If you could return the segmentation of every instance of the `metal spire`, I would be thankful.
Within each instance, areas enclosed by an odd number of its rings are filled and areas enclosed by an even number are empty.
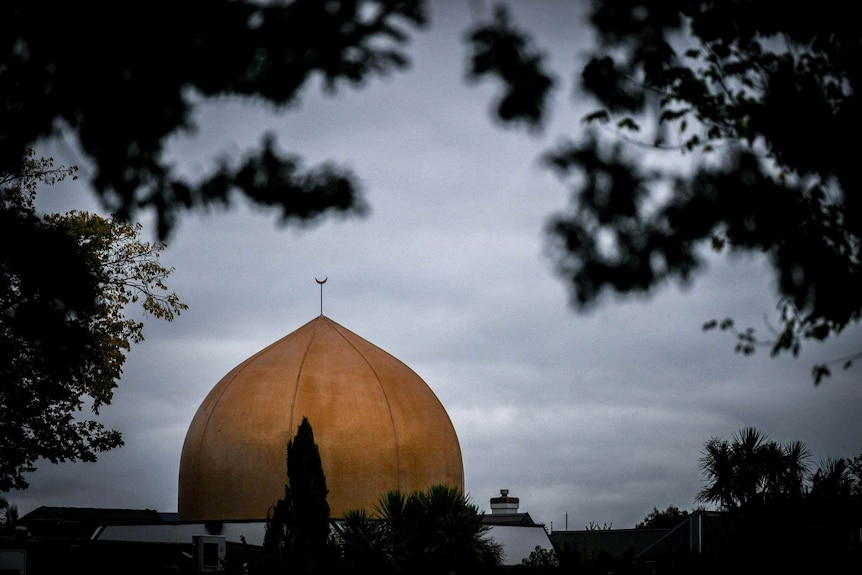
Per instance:
[[[323,313],[323,284],[327,281],[328,277],[323,279],[324,280],[320,280],[315,277],[315,281],[320,285],[320,314],[322,317]]]

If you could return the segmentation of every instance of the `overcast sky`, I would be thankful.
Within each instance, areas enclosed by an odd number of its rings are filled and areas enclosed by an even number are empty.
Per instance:
[[[196,117],[199,133],[173,142],[169,156],[190,174],[200,174],[214,155],[239,153],[273,130],[283,150],[301,153],[309,166],[330,159],[357,172],[372,210],[365,219],[331,219],[307,228],[281,228],[275,215],[240,205],[228,211],[184,216],[162,259],[176,270],[168,283],[191,308],[173,322],[147,321],[144,342],[133,347],[113,402],[99,420],[124,432],[126,445],[89,464],[40,464],[27,491],[6,494],[22,515],[41,505],[146,508],[176,512],[179,458],[187,427],[206,394],[232,367],[320,314],[319,279],[328,278],[323,294],[323,314],[402,360],[426,381],[447,409],[462,447],[467,496],[488,513],[490,500],[504,488],[520,500],[520,510],[555,529],[582,529],[589,524],[631,528],[655,508],[692,509],[703,481],[698,462],[703,444],[712,437],[729,438],[751,425],[778,442],[802,441],[813,451],[813,464],[827,457],[851,457],[862,453],[862,371],[839,372],[816,389],[808,373],[812,362],[860,349],[862,331],[853,328],[842,341],[808,349],[800,358],[770,359],[764,350],[749,359],[733,353],[730,335],[700,331],[706,320],[733,316],[739,324],[759,326],[776,305],[769,270],[756,258],[733,261],[717,258],[687,291],[671,285],[648,299],[611,301],[586,316],[574,312],[545,252],[545,220],[568,205],[567,189],[537,163],[539,154],[566,134],[573,134],[591,104],[573,95],[574,69],[591,37],[579,27],[577,2],[517,3],[516,19],[534,32],[559,76],[553,121],[541,134],[529,135],[494,125],[489,112],[496,86],[466,84],[463,33],[472,21],[469,1],[434,2],[431,27],[412,41],[410,70],[331,97],[308,89],[298,107],[282,112],[231,99],[206,106]],[[81,184],[41,189],[39,202],[46,209],[96,208]],[[59,163],[87,166],[70,141],[40,149]]]

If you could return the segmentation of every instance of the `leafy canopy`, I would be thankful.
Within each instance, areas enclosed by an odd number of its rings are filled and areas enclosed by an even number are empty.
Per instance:
[[[164,152],[168,139],[194,130],[193,112],[211,99],[231,97],[283,108],[296,103],[302,90],[318,78],[327,91],[346,85],[360,86],[367,78],[405,67],[408,59],[400,48],[407,40],[406,29],[422,27],[426,20],[421,0],[346,0],[332,3],[309,0],[265,3],[225,0],[178,2],[156,0],[133,6],[8,0],[0,10],[0,172],[19,173],[26,149],[45,137],[62,136],[74,141],[94,168],[89,183],[107,211],[126,221],[143,209],[157,214],[159,237],[166,240],[181,210],[230,204],[236,192],[258,204],[280,210],[282,221],[309,222],[329,212],[359,215],[365,211],[357,180],[350,171],[328,163],[305,169],[299,156],[282,153],[273,137],[263,134],[260,145],[237,162],[227,159],[214,160],[205,176],[195,181],[178,175]]]
[[[0,491],[27,488],[26,474],[35,470],[37,461],[96,461],[96,453],[122,446],[122,434],[80,414],[87,401],[95,414],[111,401],[131,344],[143,340],[143,322],[125,316],[130,305],[138,304],[145,315],[169,321],[188,307],[164,283],[173,270],[162,266],[158,259],[165,244],[141,241],[141,226],[82,212],[38,216],[33,205],[38,184],[52,184],[75,175],[75,168],[54,167],[51,159],[37,159],[31,150],[18,174],[0,174],[0,379]]]
[[[704,266],[708,251],[766,254],[774,272],[777,289],[776,319],[765,339],[753,328],[737,328],[732,318],[706,321],[704,329],[720,328],[735,333],[738,353],[749,354],[767,344],[772,355],[799,353],[803,344],[838,336],[862,314],[862,225],[854,137],[862,124],[859,104],[862,37],[852,3],[827,0],[815,10],[786,10],[765,2],[592,0],[587,24],[598,40],[578,75],[582,97],[596,103],[580,131],[548,151],[543,161],[572,189],[572,204],[548,221],[547,236],[557,272],[570,288],[572,305],[580,311],[597,305],[609,294],[649,294],[670,281],[689,283]],[[367,79],[406,68],[409,33],[428,24],[423,0],[301,0],[267,3],[221,0],[180,4],[159,0],[135,7],[9,0],[0,10],[0,173],[19,173],[27,148],[48,137],[72,139],[94,168],[89,182],[106,209],[125,221],[144,209],[156,212],[160,239],[167,238],[182,210],[230,205],[236,195],[280,211],[282,222],[312,222],[327,214],[360,215],[367,211],[356,176],[331,162],[307,169],[299,156],[282,152],[274,138],[263,133],[259,146],[237,159],[214,159],[198,180],[179,175],[164,152],[168,139],[194,130],[194,112],[210,100],[229,97],[282,109],[298,102],[303,90],[318,83],[328,90],[362,85]],[[469,79],[497,79],[502,89],[493,109],[502,123],[539,130],[550,112],[556,76],[548,71],[544,55],[501,3],[490,20],[466,28]],[[815,384],[830,375],[832,362],[849,367],[859,354],[813,366]],[[647,163],[646,153],[667,155],[668,160]]]
[[[761,344],[769,344],[772,354],[799,353],[802,343],[837,336],[862,315],[862,208],[854,142],[862,122],[862,36],[850,4],[830,0],[813,10],[786,10],[765,2],[595,0],[590,4],[589,23],[598,40],[580,73],[580,95],[587,95],[598,108],[584,117],[583,130],[547,152],[545,162],[572,190],[571,207],[549,220],[547,232],[557,271],[570,287],[573,306],[582,310],[598,305],[606,294],[650,293],[668,281],[690,282],[704,264],[706,249],[730,253],[763,253],[769,258],[778,286],[777,321],[764,341],[753,328],[737,330],[732,319],[706,322],[704,329],[721,328],[736,333],[739,353],[750,354]],[[516,29],[509,19],[502,18],[471,36],[477,73],[487,73],[488,33],[505,40],[510,60],[521,57],[520,75],[509,73],[511,66],[497,65],[495,73],[508,93],[522,86],[546,85],[550,75],[528,32]],[[501,122],[538,125],[548,112],[547,93],[538,90],[497,114]],[[828,362],[813,366],[814,384],[831,374]],[[848,368],[861,354],[837,360]]]

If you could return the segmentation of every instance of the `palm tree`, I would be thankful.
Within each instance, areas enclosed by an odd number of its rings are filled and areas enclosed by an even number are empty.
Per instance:
[[[812,479],[812,495],[823,497],[838,498],[849,498],[853,489],[853,475],[846,459],[842,458],[827,458],[821,461],[818,469]]]
[[[345,563],[355,567],[363,562],[367,569],[376,572],[405,572],[427,574],[475,573],[499,566],[502,558],[502,547],[486,535],[489,529],[484,523],[482,514],[458,488],[435,484],[426,491],[417,491],[407,496],[397,490],[387,492],[380,499],[375,509],[377,517],[371,518],[363,511],[348,512],[336,531]]]
[[[407,497],[400,490],[391,490],[381,496],[375,509],[377,516],[385,520],[392,530],[400,530],[406,520]]]
[[[336,544],[340,550],[342,564],[353,570],[360,572],[388,573],[396,571],[403,563],[404,557],[398,555],[398,550],[390,531],[388,523],[382,519],[369,516],[364,509],[346,511],[342,520],[334,523],[336,538]]]
[[[757,499],[769,475],[768,468],[770,460],[776,460],[777,447],[763,433],[752,427],[747,427],[738,432],[731,445],[734,474],[732,481],[734,485],[734,495],[739,505],[744,505]]]
[[[696,500],[706,503],[718,504],[721,508],[728,509],[736,506],[736,501],[733,483],[735,470],[733,456],[730,444],[727,440],[712,438],[705,443],[702,457],[700,459],[700,464],[703,475],[707,477],[708,483],[697,493]]]
[[[484,568],[493,568],[500,564],[502,556],[502,547],[487,536],[489,528],[483,521],[483,515],[458,488],[437,484],[425,491],[415,492],[408,498],[405,510],[406,524],[411,532],[407,533],[408,548],[414,567],[425,573],[472,573]]]
[[[785,462],[785,473],[783,491],[786,495],[795,496],[801,496],[804,492],[804,487],[809,478],[810,474],[809,462],[811,454],[807,447],[799,441],[796,441],[784,446]]]
[[[808,475],[807,459],[811,456],[808,450],[801,442],[794,442],[782,447],[755,428],[747,427],[739,431],[731,441],[713,438],[706,442],[700,462],[702,471],[708,482],[697,495],[697,501],[717,504],[724,509],[731,509],[759,501],[768,496],[798,496],[802,494],[804,483]]]
[[[848,461],[848,466],[850,470],[851,480],[852,484],[851,489],[851,496],[862,498],[862,454],[861,454],[854,457]]]
[[[766,442],[763,446],[760,455],[761,460],[760,462],[762,477],[759,482],[760,484],[760,490],[759,495],[764,497],[784,494],[787,486],[788,478],[790,472],[788,468],[789,460],[788,455],[784,448],[775,442]]]

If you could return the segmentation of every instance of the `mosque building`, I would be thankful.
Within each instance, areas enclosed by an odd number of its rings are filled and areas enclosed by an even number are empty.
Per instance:
[[[211,389],[192,420],[183,445],[179,471],[178,515],[180,520],[244,520],[265,518],[270,507],[283,496],[286,479],[286,448],[304,417],[309,420],[319,451],[329,493],[327,497],[332,517],[340,517],[353,508],[372,512],[383,493],[423,491],[436,483],[464,489],[464,473],[459,441],[448,414],[430,387],[403,362],[322,314],[234,367]]]

